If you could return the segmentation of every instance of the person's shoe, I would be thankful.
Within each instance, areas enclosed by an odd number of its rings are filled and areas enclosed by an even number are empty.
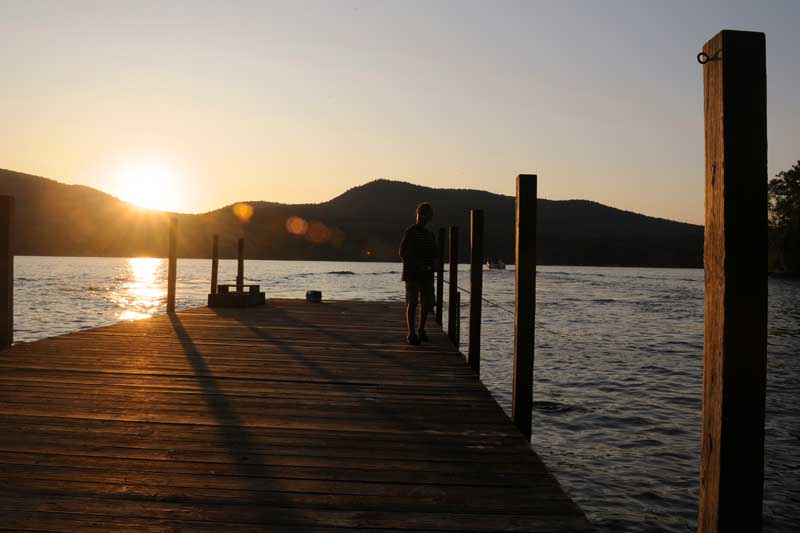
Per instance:
[[[419,330],[418,335],[419,340],[422,342],[429,342],[430,340],[428,336],[427,335],[425,330]]]
[[[418,345],[421,343],[420,338],[415,335],[410,335],[406,337],[406,343],[409,345]]]

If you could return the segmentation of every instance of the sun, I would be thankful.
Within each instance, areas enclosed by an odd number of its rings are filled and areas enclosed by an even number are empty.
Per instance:
[[[174,210],[177,198],[176,189],[176,176],[164,165],[156,163],[140,163],[128,167],[121,171],[115,179],[116,184],[113,191],[117,197],[138,207],[157,210]]]

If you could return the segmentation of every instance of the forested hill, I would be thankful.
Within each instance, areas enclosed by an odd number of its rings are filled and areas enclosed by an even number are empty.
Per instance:
[[[397,248],[404,228],[413,222],[414,208],[421,201],[431,202],[436,210],[432,227],[460,225],[462,258],[467,259],[469,208],[483,208],[486,221],[486,256],[513,262],[515,198],[476,190],[436,189],[395,181],[377,180],[349,190],[325,203],[292,205],[255,201],[229,206],[205,214],[179,215],[179,254],[184,257],[208,257],[212,235],[219,234],[221,253],[232,258],[237,237],[245,236],[247,258],[338,260],[397,260]],[[15,245],[16,254],[39,255],[116,256],[166,255],[168,213],[139,209],[98,190],[78,185],[68,185],[44,178],[0,169],[0,193],[16,196]],[[539,264],[702,267],[703,227],[645,216],[582,200],[556,201],[538,200],[538,252]]]

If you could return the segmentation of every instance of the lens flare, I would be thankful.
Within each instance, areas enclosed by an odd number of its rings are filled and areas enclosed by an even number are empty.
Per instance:
[[[285,226],[288,233],[295,235],[305,235],[308,230],[309,226],[308,222],[302,218],[297,216],[290,216],[286,221]]]
[[[327,226],[321,222],[317,221],[312,221],[309,226],[308,230],[306,234],[306,238],[313,243],[318,244],[326,242],[330,237],[331,232]]]
[[[233,206],[233,212],[236,217],[243,223],[247,223],[252,218],[254,211],[253,207],[246,203],[238,203]]]

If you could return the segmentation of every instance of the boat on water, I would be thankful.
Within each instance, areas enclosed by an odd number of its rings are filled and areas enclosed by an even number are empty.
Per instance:
[[[488,269],[493,270],[506,270],[506,264],[500,259],[495,260],[487,260],[485,264]]]

